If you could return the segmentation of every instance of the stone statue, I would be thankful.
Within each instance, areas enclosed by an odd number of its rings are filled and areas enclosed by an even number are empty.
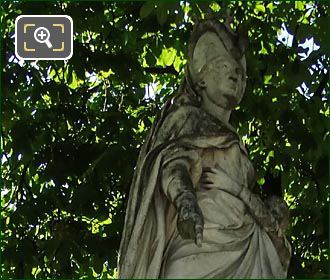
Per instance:
[[[244,93],[246,82],[246,65],[242,40],[227,25],[208,19],[197,23],[192,33],[188,51],[188,63],[183,81],[176,96],[165,104],[158,118],[153,125],[140,153],[130,191],[124,228],[119,255],[119,278],[285,278],[291,255],[291,248],[283,233],[288,223],[288,208],[282,199],[272,198],[264,202],[250,190],[255,186],[255,173],[245,148],[238,134],[229,123],[230,113],[240,102]]]

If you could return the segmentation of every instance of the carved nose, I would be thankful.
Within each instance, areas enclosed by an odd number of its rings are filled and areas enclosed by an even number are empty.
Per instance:
[[[228,78],[234,82],[236,83],[238,81],[238,77],[241,73],[241,70],[239,66],[237,65],[232,65],[234,66],[230,69],[229,76]]]

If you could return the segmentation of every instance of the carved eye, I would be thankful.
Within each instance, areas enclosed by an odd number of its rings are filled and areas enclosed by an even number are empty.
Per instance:
[[[237,67],[236,70],[236,74],[243,76],[244,72],[244,71],[241,67]]]

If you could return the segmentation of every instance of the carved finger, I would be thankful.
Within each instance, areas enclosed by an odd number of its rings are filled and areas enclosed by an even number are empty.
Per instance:
[[[218,180],[217,179],[216,175],[212,174],[208,174],[201,177],[201,182],[204,183],[213,183]]]
[[[222,168],[219,166],[215,168],[212,168],[214,174],[218,175],[217,176],[221,175],[222,176],[226,176],[224,177],[229,178],[229,176],[227,172]]]
[[[203,181],[208,182],[206,181],[210,182],[213,182],[214,180],[215,179],[210,176],[203,176],[202,178],[201,176],[201,181]]]
[[[211,168],[212,175],[213,174],[217,174],[218,175],[223,173],[223,171],[216,168]]]
[[[193,221],[190,219],[184,221],[178,222],[177,228],[178,226],[178,231],[180,235],[183,239],[193,239],[191,231],[191,228],[193,228]]]
[[[196,214],[195,219],[195,242],[198,247],[200,247],[202,244],[203,236],[204,222],[202,213],[198,213],[200,214]]]
[[[203,171],[202,176],[218,176],[222,174],[224,172],[219,171],[216,169],[213,168],[209,171],[204,172]]]
[[[213,185],[213,182],[209,180],[203,180],[200,182],[204,185]]]
[[[208,173],[203,173],[201,177],[202,180],[207,179],[214,179],[215,178],[215,174],[207,172]]]
[[[214,173],[213,169],[212,171],[213,168],[209,167],[204,167],[202,171],[203,171],[203,173],[209,172]]]
[[[212,172],[206,171],[202,173],[201,177],[206,177],[210,175],[211,173],[212,175]]]
[[[215,173],[221,173],[219,172],[226,173],[226,171],[219,165],[217,163],[214,168],[212,168]]]
[[[198,247],[201,247],[202,246],[203,236],[203,227],[204,226],[196,224],[198,225],[195,226],[195,242]]]
[[[179,218],[180,221],[184,221],[188,219],[189,215],[189,207],[187,206],[183,206],[181,209],[180,213]]]
[[[189,239],[189,234],[187,230],[187,224],[186,226],[185,222],[182,222],[180,226],[178,226],[178,230],[180,235],[183,239]]]
[[[191,219],[189,225],[189,239],[195,240],[196,236],[195,232],[195,228],[193,227],[195,227],[195,223],[193,219]]]
[[[195,240],[195,231],[194,226],[195,224],[193,219],[191,218],[186,221],[184,221],[184,233],[185,239],[188,239]]]
[[[198,233],[196,236],[195,240],[195,244],[199,247],[203,246],[202,245],[203,237],[202,233]]]

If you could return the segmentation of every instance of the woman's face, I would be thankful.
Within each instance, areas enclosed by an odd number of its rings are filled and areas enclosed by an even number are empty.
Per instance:
[[[238,105],[241,100],[243,96],[244,90],[245,77],[243,76],[245,73],[243,67],[234,59],[228,55],[221,55],[204,67],[206,67],[203,72],[203,82],[205,89],[204,93],[208,99],[217,105],[225,109],[230,110],[234,109]]]

